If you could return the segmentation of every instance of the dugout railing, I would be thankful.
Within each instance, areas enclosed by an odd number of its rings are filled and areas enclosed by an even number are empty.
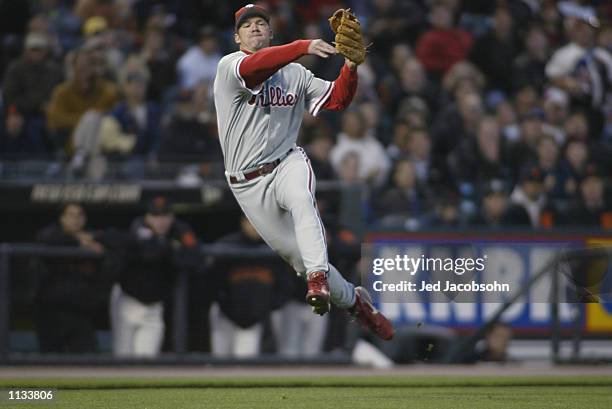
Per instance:
[[[69,247],[59,247],[34,244],[15,244],[5,243],[0,245],[0,364],[9,364],[13,365],[28,364],[60,365],[64,364],[87,365],[127,364],[132,365],[152,364],[159,365],[202,365],[206,364],[223,365],[235,364],[246,365],[274,365],[293,364],[326,365],[348,364],[351,356],[341,353],[323,354],[313,358],[288,358],[275,355],[261,355],[254,358],[239,359],[221,358],[201,353],[188,353],[187,348],[188,323],[187,319],[188,297],[188,277],[190,273],[186,270],[179,269],[173,290],[172,321],[172,352],[161,354],[154,358],[118,358],[108,354],[99,353],[93,354],[33,354],[11,353],[9,344],[11,304],[11,260],[17,256],[51,258],[73,258],[77,260],[100,260],[104,256],[84,249]],[[250,249],[229,245],[208,244],[200,248],[201,257],[228,258],[278,258],[278,256],[268,248]]]
[[[0,244],[0,364],[86,364],[90,365],[115,363],[120,364],[141,364],[145,363],[168,364],[223,364],[236,363],[257,365],[262,364],[302,363],[315,364],[341,364],[350,362],[349,356],[340,354],[324,355],[316,359],[300,360],[289,360],[275,356],[263,356],[246,360],[217,359],[209,355],[189,353],[187,349],[187,330],[188,272],[184,270],[179,271],[174,291],[174,304],[171,308],[173,317],[172,344],[173,353],[162,355],[154,359],[117,359],[107,354],[73,356],[30,354],[12,354],[9,347],[11,294],[11,262],[14,257],[42,257],[46,258],[71,257],[78,259],[101,259],[101,255],[82,249],[66,247],[54,247],[30,244]],[[445,363],[461,362],[463,355],[472,350],[474,346],[514,303],[518,301],[529,289],[546,275],[552,275],[552,287],[550,303],[551,315],[550,339],[553,363],[580,362],[589,362],[579,358],[580,344],[582,337],[581,317],[576,314],[574,330],[570,336],[572,341],[573,353],[569,359],[560,356],[559,345],[564,336],[561,331],[558,312],[561,296],[558,281],[562,273],[561,266],[578,261],[591,261],[604,264],[609,268],[612,257],[612,247],[597,247],[577,250],[567,250],[548,262],[529,279],[518,292],[500,306],[487,322],[470,335],[463,338],[461,342],[446,355]],[[201,248],[201,257],[229,258],[252,257],[267,258],[278,257],[268,249],[247,249],[223,245],[209,244]],[[597,302],[592,294],[583,293],[581,302]],[[610,362],[609,358],[600,358],[597,362]]]

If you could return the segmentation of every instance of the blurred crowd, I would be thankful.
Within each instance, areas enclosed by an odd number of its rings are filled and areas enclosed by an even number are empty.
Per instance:
[[[310,154],[318,178],[368,185],[371,199],[363,204],[368,221],[382,226],[402,224],[406,229],[459,226],[519,226],[541,228],[569,225],[612,228],[612,204],[610,184],[612,151],[612,3],[602,0],[469,0],[344,0],[271,0],[263,4],[270,10],[275,43],[280,44],[299,38],[333,39],[326,19],[339,7],[351,7],[360,19],[369,45],[367,61],[359,67],[360,84],[351,108],[341,114],[322,113],[318,118],[305,117],[300,142]],[[78,176],[103,179],[108,160],[120,160],[125,178],[141,178],[145,168],[178,159],[198,162],[221,161],[211,89],[220,56],[237,49],[233,41],[233,12],[245,3],[236,1],[52,0],[20,1],[0,1],[2,96],[1,155],[46,156],[63,164]],[[342,63],[341,57],[324,60],[308,56],[299,61],[322,78],[334,80]]]

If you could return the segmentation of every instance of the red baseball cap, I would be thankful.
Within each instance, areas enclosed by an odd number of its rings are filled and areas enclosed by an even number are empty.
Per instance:
[[[260,6],[252,4],[248,4],[238,10],[235,14],[235,25],[236,31],[244,21],[249,18],[257,16],[261,17],[269,23],[270,18],[268,11],[264,8]]]

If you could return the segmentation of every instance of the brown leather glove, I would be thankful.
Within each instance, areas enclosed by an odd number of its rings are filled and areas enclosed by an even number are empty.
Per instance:
[[[330,25],[335,35],[335,49],[341,54],[358,65],[364,62],[366,51],[359,22],[356,16],[348,9],[338,9],[329,19]]]

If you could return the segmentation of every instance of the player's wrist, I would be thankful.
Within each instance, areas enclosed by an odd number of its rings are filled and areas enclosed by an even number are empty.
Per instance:
[[[298,40],[294,41],[294,43],[298,48],[301,54],[308,54],[308,50],[312,40]]]
[[[356,71],[358,66],[356,63],[347,58],[345,58],[345,65],[352,71]]]

